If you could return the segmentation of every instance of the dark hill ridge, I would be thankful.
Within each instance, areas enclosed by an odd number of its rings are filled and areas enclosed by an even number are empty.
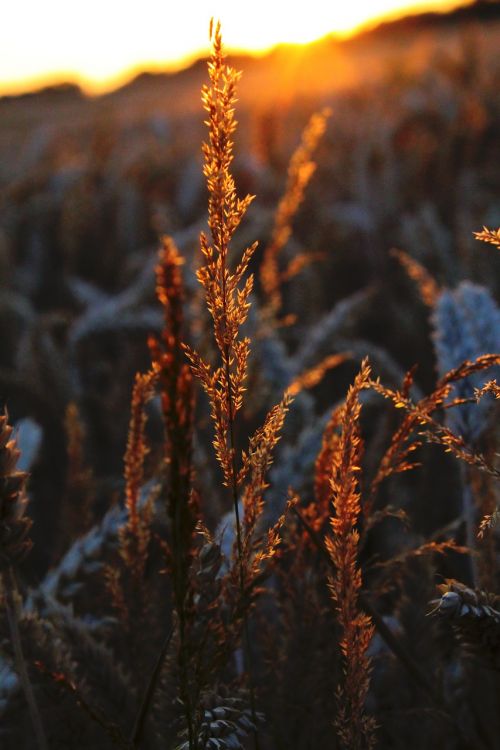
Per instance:
[[[77,84],[69,82],[58,83],[60,84],[49,85],[33,91],[29,91],[18,95],[7,95],[0,97],[0,101],[10,101],[31,100],[36,99],[42,101],[53,102],[65,100],[77,100],[82,99],[85,95],[81,87]]]
[[[159,84],[167,84],[172,81],[181,82],[188,82],[199,77],[206,75],[207,58],[199,58],[185,67],[175,71],[164,71],[156,72],[142,71],[125,84],[103,96],[111,96],[115,93],[132,90],[149,86],[155,86]],[[231,55],[231,63],[238,69],[247,69],[259,59],[249,54]],[[262,58],[266,59],[269,55]]]
[[[350,40],[346,40],[344,44],[354,44],[375,36],[382,37],[404,32],[412,32],[431,28],[455,26],[462,23],[475,21],[482,22],[500,20],[500,0],[477,0],[471,4],[462,6],[447,12],[426,12],[411,14],[395,20],[378,24],[372,28],[362,31]]]

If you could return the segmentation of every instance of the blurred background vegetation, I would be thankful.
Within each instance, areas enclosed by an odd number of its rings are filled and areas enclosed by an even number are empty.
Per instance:
[[[258,309],[266,303],[258,282],[248,330],[253,339],[246,423],[251,431],[293,378],[329,354],[350,351],[352,356],[295,401],[271,475],[267,515],[274,521],[283,510],[288,484],[307,497],[312,485],[312,468],[328,413],[342,399],[365,354],[386,385],[397,388],[415,362],[415,396],[432,390],[437,377],[463,360],[500,348],[500,255],[474,239],[473,231],[500,225],[500,15],[497,3],[478,3],[475,12],[459,11],[442,18],[426,15],[389,24],[342,43],[329,39],[304,48],[279,48],[261,59],[239,57],[231,62],[244,71],[239,91],[234,171],[238,192],[257,195],[237,236],[235,255],[256,238],[264,249],[271,235],[276,207],[285,187],[288,162],[312,113],[327,105],[333,111],[314,157],[318,164],[282,255],[283,267],[296,256],[310,255],[313,261],[283,286],[283,314],[296,317],[291,325],[267,330],[259,321]],[[176,74],[142,74],[117,91],[92,99],[71,83],[0,101],[0,398],[16,428],[22,468],[30,472],[29,492],[34,548],[22,567],[23,580],[36,591],[50,584],[52,567],[71,580],[70,561],[62,556],[80,536],[102,521],[113,505],[119,510],[124,487],[123,466],[134,374],[149,368],[148,334],[162,330],[162,314],[155,297],[155,271],[159,235],[172,234],[183,255],[191,335],[201,350],[206,346],[206,317],[194,273],[199,264],[199,233],[206,223],[206,196],[200,144],[205,137],[199,94],[207,66],[201,61]],[[409,532],[392,520],[375,533],[363,554],[384,560],[431,537],[460,517],[464,478],[458,463],[434,446],[426,446],[419,472],[401,476],[383,490],[382,504],[402,508],[413,519]],[[437,657],[422,632],[431,627],[425,617],[436,580],[446,577],[467,578],[468,565],[453,553],[437,569],[412,559],[397,586],[382,592],[380,603],[390,622],[432,674]],[[433,747],[464,747],[434,723],[400,675],[376,668],[370,705],[383,727],[380,747],[424,747],[432,724]],[[293,732],[284,720],[295,699],[285,689],[274,699],[281,747],[309,748],[331,736],[321,706],[307,714],[306,684],[296,697],[302,730]],[[378,400],[367,399],[364,420],[369,471],[398,422]],[[441,296],[432,313],[390,249],[401,248],[433,276]],[[206,406],[200,398],[196,462],[201,476],[216,475]],[[212,532],[231,508],[216,479],[204,483],[203,505]],[[334,691],[318,660],[332,648],[323,629],[310,642],[304,664],[288,662],[292,681],[305,672],[307,660]],[[154,476],[162,432],[158,399],[149,405],[147,478]],[[81,616],[104,602],[67,589],[63,595]],[[498,748],[498,714],[480,739],[484,747]],[[384,703],[387,685],[401,687],[398,707]],[[85,575],[91,577],[101,564],[89,553]],[[471,713],[493,715],[491,706],[473,705]],[[257,279],[262,250],[252,260]],[[454,526],[459,542],[466,541],[459,523]],[[451,315],[460,322],[446,335]],[[456,675],[448,675],[448,690],[453,692]]]

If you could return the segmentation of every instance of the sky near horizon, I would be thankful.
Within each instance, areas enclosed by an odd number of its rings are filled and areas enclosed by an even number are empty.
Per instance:
[[[227,48],[256,52],[265,51],[280,43],[305,43],[330,33],[347,34],[367,23],[417,10],[444,10],[467,4],[467,0],[311,0],[280,2],[269,0],[184,0],[88,0],[82,2],[62,0],[4,0],[2,10],[2,40],[0,44],[0,94],[17,93],[34,87],[68,80],[79,83],[88,91],[96,93],[113,87],[140,70],[159,70],[178,67],[207,52],[209,20],[212,16],[221,20],[224,41]]]

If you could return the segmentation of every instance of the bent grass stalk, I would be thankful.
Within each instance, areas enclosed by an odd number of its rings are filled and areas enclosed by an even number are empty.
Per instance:
[[[28,706],[39,750],[48,750],[48,746],[39,710],[29,676],[23,651],[19,627],[19,611],[18,603],[19,595],[14,571],[11,567],[3,578],[6,596],[6,608],[7,616],[14,654],[16,668],[18,672],[21,684]]]
[[[275,321],[282,305],[281,283],[294,276],[311,261],[317,259],[318,255],[300,255],[291,261],[284,273],[280,273],[279,256],[291,236],[293,219],[304,198],[306,188],[316,169],[316,164],[312,159],[312,155],[325,131],[328,118],[332,112],[327,108],[312,115],[303,132],[300,144],[292,156],[288,169],[286,188],[277,208],[274,225],[270,241],[264,251],[260,272],[260,280],[265,296],[266,312],[270,322]]]
[[[3,585],[5,606],[14,654],[14,662],[27,703],[39,750],[49,750],[46,737],[23,651],[19,624],[20,616],[20,597],[17,584],[16,567],[31,549],[31,541],[29,537],[31,522],[25,511],[28,501],[26,490],[27,473],[19,470],[17,464],[20,454],[16,441],[12,436],[13,427],[8,423],[8,416],[6,412],[0,415],[0,484],[1,488],[0,499],[0,581]]]

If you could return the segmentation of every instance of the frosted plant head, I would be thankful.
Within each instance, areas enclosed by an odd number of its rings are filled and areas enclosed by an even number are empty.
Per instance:
[[[437,359],[438,375],[442,376],[465,360],[474,360],[481,355],[500,352],[500,310],[486,288],[464,280],[455,290],[444,290],[438,298],[433,316],[434,334],[434,345]],[[447,419],[450,429],[464,437],[467,442],[476,442],[488,425],[491,413],[491,399],[485,398],[478,405],[471,403],[455,407],[447,412]],[[469,398],[474,396],[474,388],[480,387],[488,380],[499,375],[491,370],[479,372],[456,383],[454,397]]]

